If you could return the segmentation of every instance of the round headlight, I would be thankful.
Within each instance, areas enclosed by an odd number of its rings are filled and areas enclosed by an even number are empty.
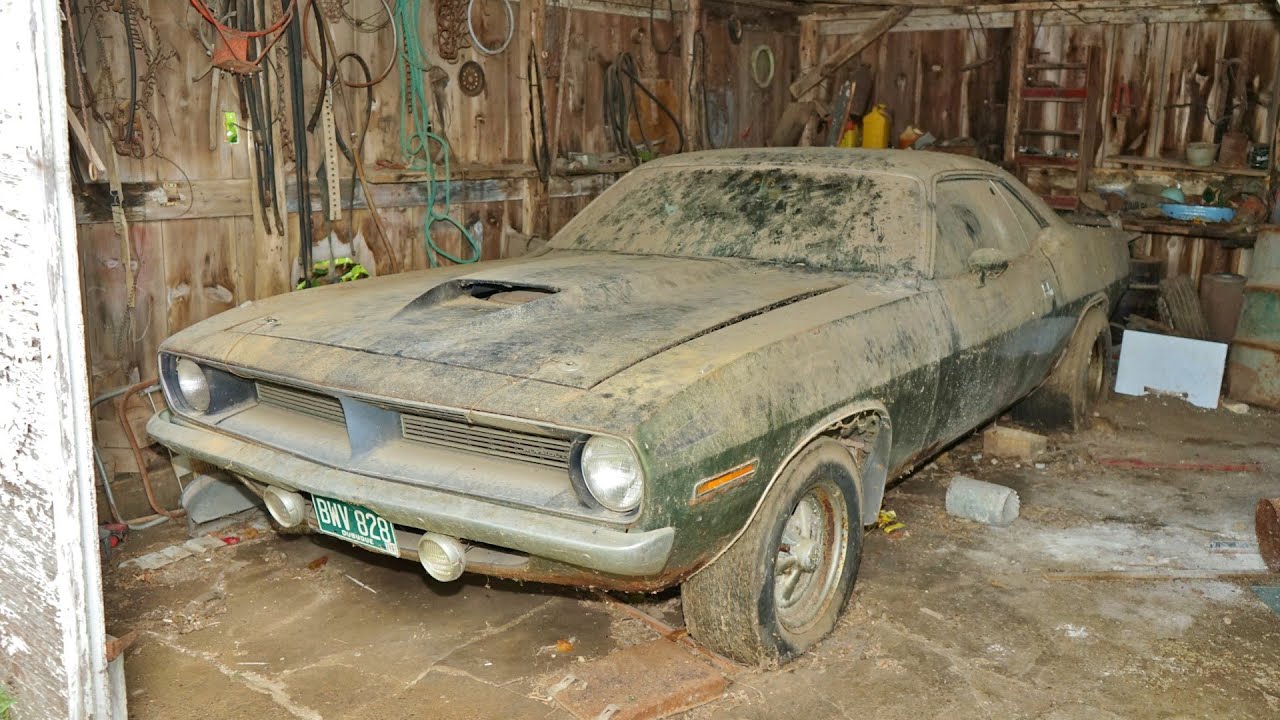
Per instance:
[[[626,442],[618,439],[604,436],[593,436],[586,443],[581,453],[580,464],[583,480],[589,492],[603,507],[619,512],[627,512],[638,506],[643,494],[643,479],[639,460]]]
[[[198,412],[207,412],[211,400],[208,380],[202,368],[196,363],[183,357],[176,362],[176,373],[179,391],[185,403],[192,409]]]

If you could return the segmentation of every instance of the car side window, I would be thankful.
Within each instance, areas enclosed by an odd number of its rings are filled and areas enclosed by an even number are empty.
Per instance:
[[[1004,198],[1016,220],[1021,227],[1027,239],[1033,241],[1047,225],[1038,215],[1031,210],[1019,194],[1003,182],[996,181],[995,185],[1000,196]]]
[[[1012,258],[1024,254],[1029,248],[1027,236],[1008,203],[991,180],[984,178],[962,178],[939,182],[936,187],[936,214],[937,236],[935,254],[935,277],[947,277],[962,274],[967,271],[967,263],[972,252],[980,248],[997,248],[1004,251]]]

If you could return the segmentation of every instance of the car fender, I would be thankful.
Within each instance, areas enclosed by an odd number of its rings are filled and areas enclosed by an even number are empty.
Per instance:
[[[1076,316],[1074,325],[1067,341],[1063,346],[1053,364],[1045,375],[1040,384],[1049,378],[1060,364],[1065,356],[1071,341],[1074,337],[1087,313],[1094,308],[1101,306],[1105,310],[1109,308],[1108,296],[1105,291],[1099,291],[1087,299]]]
[[[829,432],[845,419],[872,412],[882,417],[874,440],[862,459],[857,485],[862,512],[861,525],[873,524],[879,512],[887,483],[889,466],[889,453],[892,446],[892,425],[886,406],[879,401],[865,400],[850,404],[830,414],[818,423],[795,444],[775,470],[743,524],[729,541],[717,553],[704,563],[702,568],[712,564],[741,538],[758,514],[765,500],[793,459],[805,448],[819,437]]]

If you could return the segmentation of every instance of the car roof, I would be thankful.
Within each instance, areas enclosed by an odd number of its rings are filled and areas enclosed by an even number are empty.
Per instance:
[[[958,171],[974,171],[1003,175],[995,165],[971,157],[948,153],[923,151],[858,149],[823,147],[788,147],[784,148],[750,148],[714,150],[684,153],[667,156],[645,164],[649,167],[720,167],[783,166],[814,168],[895,175],[928,181],[943,173]]]

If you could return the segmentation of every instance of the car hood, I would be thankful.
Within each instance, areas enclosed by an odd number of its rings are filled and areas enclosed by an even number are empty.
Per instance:
[[[294,294],[292,302],[279,304],[269,318],[259,317],[227,329],[234,333],[260,335],[482,371],[587,390],[624,370],[690,340],[772,310],[833,290],[848,281],[841,275],[732,259],[704,259],[598,253],[550,252],[533,258],[476,267],[471,272],[408,276],[368,282],[367,292],[353,286],[340,297],[320,291]]]

